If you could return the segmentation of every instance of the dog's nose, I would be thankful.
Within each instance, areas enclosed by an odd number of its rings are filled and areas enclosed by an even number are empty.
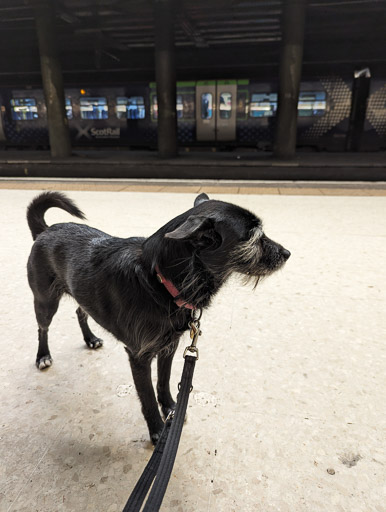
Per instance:
[[[285,260],[289,260],[287,259],[289,258],[291,254],[288,250],[283,248],[281,252],[282,252],[282,256],[283,256]]]

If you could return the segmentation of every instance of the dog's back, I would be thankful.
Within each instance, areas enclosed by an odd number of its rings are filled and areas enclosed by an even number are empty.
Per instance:
[[[34,292],[40,287],[38,283],[46,285],[48,281],[58,289],[61,281],[66,282],[67,267],[71,264],[72,259],[77,259],[84,250],[85,242],[96,237],[100,238],[109,237],[105,233],[90,227],[70,222],[55,224],[49,227],[44,220],[44,215],[49,208],[57,207],[81,219],[86,219],[82,211],[68,198],[59,192],[43,192],[32,201],[27,210],[27,221],[34,240],[35,239],[27,265],[29,282]],[[70,292],[62,285],[63,291]]]
[[[47,192],[36,197],[30,204],[27,214],[28,223],[35,241],[32,247],[27,266],[28,280],[35,299],[35,309],[39,312],[40,324],[46,325],[46,318],[51,318],[55,313],[60,299],[63,294],[71,295],[82,309],[84,314],[88,313],[102,326],[121,340],[125,340],[125,333],[116,317],[124,306],[128,306],[132,301],[138,302],[133,289],[137,281],[134,276],[130,288],[126,285],[131,281],[130,276],[138,265],[136,263],[141,254],[141,248],[144,238],[140,237],[124,238],[115,237],[89,226],[72,222],[59,223],[48,226],[44,219],[45,212],[52,207],[58,207],[84,220],[84,215],[71,200],[62,194],[55,192]]]

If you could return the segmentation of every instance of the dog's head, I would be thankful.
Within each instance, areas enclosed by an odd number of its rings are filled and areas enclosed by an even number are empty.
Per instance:
[[[174,220],[178,224],[175,228],[164,233],[164,237],[170,241],[183,242],[190,244],[205,268],[222,280],[229,276],[233,272],[237,272],[253,280],[257,283],[260,278],[270,275],[284,265],[291,253],[280,245],[267,237],[263,231],[261,220],[252,213],[238,206],[228,203],[211,199],[205,194],[201,194],[195,199],[194,208]],[[169,228],[175,225],[171,224]]]

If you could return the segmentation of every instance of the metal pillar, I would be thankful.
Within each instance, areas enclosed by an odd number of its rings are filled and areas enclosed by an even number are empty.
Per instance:
[[[301,76],[303,52],[304,26],[307,0],[284,0],[283,4],[282,23],[282,34],[283,34],[279,74],[279,83],[278,104],[276,137],[274,149],[274,155],[279,158],[291,158],[295,155],[296,145],[297,117],[297,110]]]
[[[354,77],[349,124],[346,141],[346,151],[360,151],[361,142],[366,116],[367,105],[370,88],[371,73],[369,69],[366,68],[359,71],[355,72]]]
[[[36,26],[39,46],[40,58],[44,93],[47,111],[47,117],[51,154],[52,158],[64,158],[71,155],[71,146],[68,125],[65,108],[64,88],[63,83],[62,72],[56,45],[56,40],[55,29],[56,25],[54,9],[52,0],[34,0]]]
[[[155,0],[154,6],[155,24],[155,63],[158,107],[158,155],[163,158],[173,157],[177,155],[177,127],[176,104],[176,79],[175,58],[174,35],[174,19],[175,7],[174,0]]]

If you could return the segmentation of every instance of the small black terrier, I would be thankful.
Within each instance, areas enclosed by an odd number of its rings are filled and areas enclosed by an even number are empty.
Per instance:
[[[92,350],[102,346],[103,342],[92,333],[87,322],[88,315],[123,343],[128,354],[135,384],[152,442],[156,444],[163,427],[151,379],[151,361],[157,355],[158,380],[157,385],[157,399],[165,416],[176,407],[169,388],[172,360],[181,336],[188,328],[192,309],[203,310],[233,271],[242,274],[255,283],[280,268],[290,256],[290,252],[264,235],[261,221],[252,213],[238,206],[217,200],[210,200],[206,194],[200,194],[196,199],[193,208],[171,220],[150,237],[117,238],[83,224],[63,223],[47,226],[43,216],[50,207],[58,207],[83,220],[85,216],[70,199],[60,192],[44,192],[35,198],[28,207],[27,220],[35,242],[28,261],[28,280],[33,292],[39,342],[36,365],[41,370],[53,365],[48,345],[48,329],[63,293],[71,295],[79,305],[76,311],[85,342]]]

